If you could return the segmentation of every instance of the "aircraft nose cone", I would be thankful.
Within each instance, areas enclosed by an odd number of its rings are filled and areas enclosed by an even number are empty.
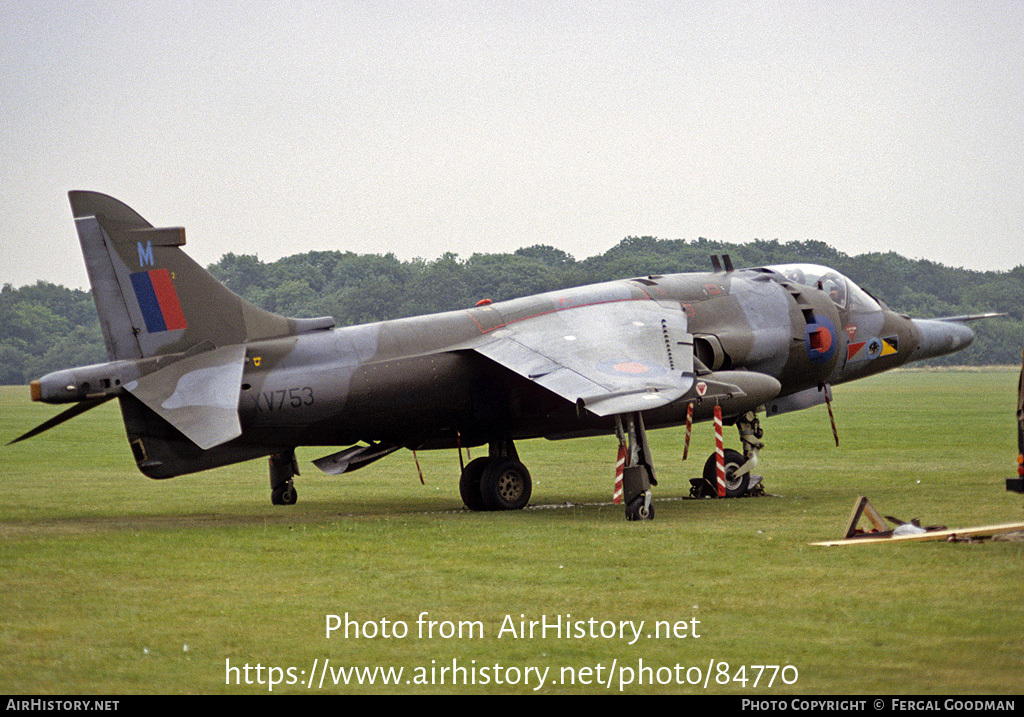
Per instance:
[[[920,335],[918,346],[912,355],[910,360],[917,360],[945,355],[966,348],[973,340],[975,335],[972,329],[963,324],[945,321],[914,319],[912,323]]]

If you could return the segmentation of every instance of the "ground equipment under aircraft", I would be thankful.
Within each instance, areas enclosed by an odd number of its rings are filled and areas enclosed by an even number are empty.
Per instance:
[[[573,288],[443,313],[339,328],[331,317],[289,319],[258,308],[235,295],[181,251],[186,237],[182,228],[156,228],[123,203],[99,193],[74,191],[69,196],[110,361],[54,372],[30,384],[33,400],[74,406],[15,440],[31,437],[110,399],[118,399],[136,464],[147,477],[166,478],[269,455],[272,502],[295,503],[296,446],[352,446],[314,462],[327,474],[352,472],[397,450],[488,446],[488,453],[463,466],[459,493],[470,510],[522,509],[531,498],[531,476],[516,452],[515,441],[537,437],[560,439],[591,435],[617,435],[624,447],[623,496],[628,519],[652,518],[651,487],[658,484],[646,432],[653,428],[712,420],[716,413],[740,431],[743,450],[714,461],[721,496],[746,492],[763,443],[759,412],[771,417],[826,402],[831,386],[963,348],[974,338],[966,318],[921,320],[894,313],[840,273],[822,266],[796,264],[735,270],[727,257],[714,259],[714,272],[647,276]]]

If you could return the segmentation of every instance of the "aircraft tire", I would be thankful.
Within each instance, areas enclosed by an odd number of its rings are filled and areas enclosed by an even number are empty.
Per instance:
[[[293,485],[285,484],[273,489],[271,498],[273,505],[294,505],[297,501],[297,491]]]
[[[487,510],[520,510],[528,504],[532,491],[532,480],[528,469],[520,461],[510,458],[497,458],[490,461],[483,471],[480,481],[481,496]]]
[[[625,511],[627,521],[654,520],[655,508],[653,502],[645,508],[646,496],[641,494],[628,504]]]
[[[736,477],[733,474],[746,460],[742,453],[733,449],[725,449],[724,453],[726,493],[725,498],[741,497],[747,493],[749,486],[749,473]],[[717,497],[716,454],[712,453],[707,460],[703,469],[703,478],[707,485],[711,497]]]
[[[488,509],[481,496],[481,478],[484,471],[491,459],[486,457],[482,457],[473,460],[465,466],[460,477],[459,489],[464,504],[470,511],[483,511]]]

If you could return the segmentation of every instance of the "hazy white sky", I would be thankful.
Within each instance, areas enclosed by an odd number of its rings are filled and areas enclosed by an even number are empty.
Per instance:
[[[117,196],[157,226],[185,225],[191,255],[205,265],[230,252],[255,254],[265,260],[316,249],[392,252],[402,258],[506,251],[543,242],[581,258],[603,252],[628,235],[741,242],[758,239],[822,240],[849,254],[887,250],[967,268],[1005,270],[1024,263],[1024,1],[889,2],[543,1],[301,2],[0,0],[0,283],[27,284],[43,279],[75,287],[87,284],[65,192],[86,188]]]

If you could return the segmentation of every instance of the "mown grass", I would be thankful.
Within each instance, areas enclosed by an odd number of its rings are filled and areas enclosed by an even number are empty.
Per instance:
[[[1016,371],[901,371],[835,389],[840,446],[834,447],[825,407],[763,421],[767,444],[760,467],[771,497],[728,501],[680,499],[714,445],[709,424],[697,425],[689,462],[682,463],[682,429],[651,432],[660,481],[654,522],[629,524],[609,501],[616,446],[613,438],[524,443],[518,448],[534,477],[534,507],[511,515],[461,511],[455,452],[420,453],[425,483],[421,485],[410,453],[401,452],[348,477],[323,477],[307,462],[329,450],[300,449],[299,504],[271,507],[265,461],[164,481],[150,481],[135,471],[115,404],[104,405],[35,439],[0,449],[4,501],[0,508],[0,690],[12,693],[262,693],[267,684],[226,684],[226,666],[267,666],[292,667],[303,684],[274,686],[275,692],[303,692],[313,664],[425,668],[459,665],[551,668],[544,692],[606,692],[605,686],[554,684],[562,667],[699,666],[726,661],[732,677],[741,665],[794,665],[800,675],[793,685],[741,683],[628,686],[626,692],[873,693],[1018,693],[1024,658],[1024,543],[935,543],[823,548],[809,542],[840,537],[856,497],[865,494],[882,513],[956,527],[1024,520],[1024,499],[1003,489],[1014,468]],[[505,616],[647,621],[699,621],[700,638],[623,640],[601,638],[497,637]],[[0,435],[6,441],[55,413],[54,408],[29,403],[26,388],[0,388]],[[411,628],[405,639],[325,637],[325,615],[348,615],[360,622],[403,621]],[[323,692],[530,692],[535,684],[450,685],[327,686]],[[419,639],[416,618],[423,611],[436,621],[481,621],[484,637]]]

